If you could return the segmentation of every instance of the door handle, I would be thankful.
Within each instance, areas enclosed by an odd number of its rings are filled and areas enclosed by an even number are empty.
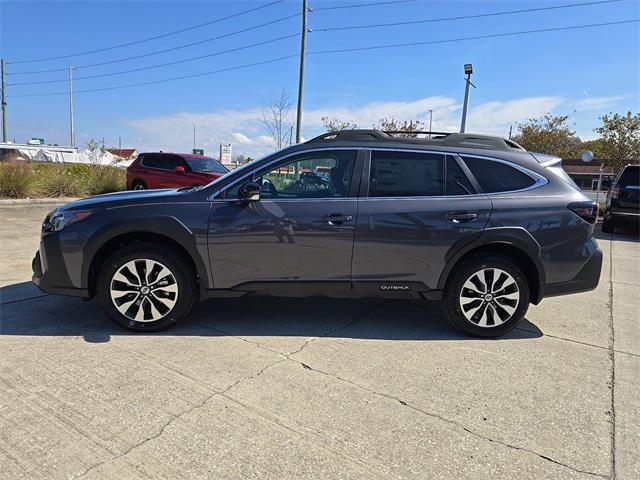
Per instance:
[[[352,220],[354,218],[350,215],[334,214],[330,214],[323,218],[323,222],[332,225],[338,225]]]
[[[464,212],[451,212],[445,216],[447,221],[457,224],[462,223],[471,222],[476,220],[478,216],[476,213]]]

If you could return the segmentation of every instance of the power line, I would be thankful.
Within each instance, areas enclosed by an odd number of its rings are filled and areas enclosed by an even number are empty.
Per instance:
[[[168,82],[211,75],[224,72],[236,70],[273,63],[293,58],[297,58],[300,54],[295,54],[289,55],[258,62],[219,69],[207,72],[198,73],[179,76],[158,80],[143,82],[101,88],[81,90],[74,91],[74,93],[89,93],[114,90],[132,87],[143,86]],[[11,95],[10,98],[25,97],[38,97],[62,95],[67,95],[69,92],[51,92],[51,93]]]
[[[268,44],[287,39],[300,36],[300,32],[243,46],[216,52],[210,54],[169,62],[114,72],[93,75],[74,77],[74,81],[114,76],[131,73],[169,66],[180,64],[230,53]],[[66,83],[68,79],[57,79],[53,80],[28,82],[14,83],[8,84],[8,86],[37,85],[36,84]]]
[[[511,32],[438,40],[407,43],[391,44],[341,49],[325,50],[308,52],[308,54],[328,54],[381,49],[407,47],[436,44],[451,43],[481,39],[496,38],[550,32],[592,28],[615,25],[627,24],[640,22],[639,19],[618,21],[561,27]],[[280,57],[263,61],[200,73],[167,78],[165,79],[100,88],[76,91],[75,93],[85,93],[105,91],[140,86],[162,83],[183,79],[194,78],[229,71],[267,64],[298,57],[299,53]],[[37,97],[59,95],[66,95],[68,92],[53,92],[51,93],[29,94],[13,95],[9,98],[24,97]]]
[[[328,7],[324,7],[312,8],[309,10],[313,12],[320,11],[343,9],[354,8],[374,6],[396,4],[407,3],[417,1],[415,0],[395,0],[391,1],[382,1],[378,2],[355,4],[343,5]]]
[[[293,18],[298,17],[302,14],[298,13],[283,17],[256,25],[228,33],[181,45],[143,54],[123,58],[107,61],[90,64],[80,65],[76,66],[77,69],[81,69],[106,65],[153,56],[206,43],[225,38],[261,28]],[[11,74],[42,73],[54,71],[66,71],[68,67],[55,69],[45,71],[29,72],[17,72]]]
[[[540,29],[512,32],[493,34],[464,37],[450,39],[405,43],[391,44],[363,47],[359,47],[307,52],[310,54],[321,54],[340,53],[371,50],[415,46],[458,42],[483,39],[513,36],[529,34],[581,29],[632,23],[640,22],[640,19],[635,19],[631,20],[627,20],[601,23]]]
[[[246,10],[230,15],[206,22],[177,30],[135,41],[128,42],[108,47],[62,55],[35,59],[16,61],[9,62],[12,64],[25,63],[31,63],[68,58],[102,52],[116,49],[139,44],[154,40],[171,36],[200,28],[234,18],[272,6],[282,2],[284,0],[276,0],[276,1]]]
[[[543,7],[496,12],[450,17],[435,18],[388,23],[373,24],[336,27],[313,29],[314,32],[323,32],[349,30],[366,29],[373,28],[431,23],[449,21],[507,15],[562,9],[612,3],[623,1],[621,0],[601,0],[595,1]]]

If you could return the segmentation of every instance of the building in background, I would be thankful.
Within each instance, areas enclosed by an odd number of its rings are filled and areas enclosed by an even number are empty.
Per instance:
[[[126,148],[118,149],[120,148],[109,148],[105,150],[115,156],[126,160],[130,160],[134,159],[138,156],[138,152],[136,149]]]
[[[598,183],[602,161],[597,159],[587,164],[580,159],[563,159],[562,166],[565,171],[582,190],[589,191],[596,191]],[[601,190],[608,190],[614,178],[614,173],[611,169],[607,167],[605,161],[605,166],[603,170]]]

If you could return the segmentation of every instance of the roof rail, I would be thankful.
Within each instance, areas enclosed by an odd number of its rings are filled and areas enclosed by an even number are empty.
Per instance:
[[[515,142],[501,137],[477,134],[425,131],[408,132],[404,131],[390,131],[356,129],[323,133],[305,143],[316,143],[341,141],[352,142],[369,142],[410,143],[424,145],[456,146],[460,147],[510,151],[516,150],[525,151],[525,149]]]

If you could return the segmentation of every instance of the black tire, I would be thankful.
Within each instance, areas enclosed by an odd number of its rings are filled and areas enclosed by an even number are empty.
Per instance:
[[[132,189],[135,190],[146,190],[147,188],[146,184],[142,181],[137,180],[139,181],[134,181],[134,183],[132,185]]]
[[[501,336],[514,329],[524,317],[528,308],[530,295],[528,282],[522,270],[509,258],[493,254],[479,254],[465,259],[454,268],[446,284],[443,299],[448,317],[453,326],[467,334],[478,337],[496,337]],[[467,281],[471,281],[475,274],[484,275],[483,269],[492,270],[489,280],[497,273],[494,269],[502,270],[492,282],[501,295],[494,299],[492,295],[482,295],[473,290],[466,288],[463,294],[463,288]],[[517,287],[517,291],[513,291],[512,281]],[[500,279],[507,277],[501,285]],[[511,305],[517,297],[517,304]],[[477,291],[482,291],[483,283]],[[473,302],[481,301],[480,306]],[[486,317],[482,316],[487,309]],[[502,271],[507,274],[503,278]],[[488,303],[492,307],[484,307]],[[479,326],[483,322],[487,326]],[[471,319],[466,317],[473,314]],[[475,317],[480,314],[480,319]]]
[[[601,229],[603,233],[607,233],[609,234],[614,233],[615,226],[615,222],[613,217],[605,217],[603,220]]]
[[[190,262],[179,252],[172,247],[160,244],[138,243],[120,248],[108,258],[101,268],[98,277],[97,292],[99,300],[106,313],[119,325],[131,331],[142,332],[159,331],[170,327],[188,315],[195,302],[197,291],[196,275]],[[112,282],[119,282],[114,277],[126,264],[137,260],[134,264],[137,268],[143,259],[151,261],[150,265],[159,265],[168,269],[172,277],[162,273],[150,280],[152,273],[143,272],[148,282],[156,281],[156,287],[149,283],[151,291],[146,295],[142,295],[141,288],[138,288],[136,300],[129,304],[133,310],[136,305],[144,310],[141,315],[151,317],[141,322],[126,315],[119,310],[115,303],[123,298],[112,299]],[[175,288],[175,297],[171,297],[170,293],[162,289]],[[139,271],[134,277],[143,285],[147,286],[146,280],[140,281]],[[163,315],[156,320],[152,319],[156,313]],[[114,295],[119,295],[119,289],[114,289]],[[140,303],[136,303],[141,295],[143,299]],[[164,312],[162,308],[170,308]],[[161,275],[166,280],[162,282]],[[158,286],[164,283],[166,287]],[[159,297],[154,295],[164,294]],[[156,293],[152,289],[157,288]],[[127,287],[127,291],[132,289]],[[148,297],[146,302],[144,297]]]

